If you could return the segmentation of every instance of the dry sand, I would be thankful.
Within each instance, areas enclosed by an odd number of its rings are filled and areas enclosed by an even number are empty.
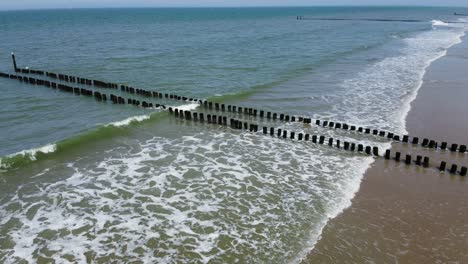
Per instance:
[[[321,238],[304,263],[468,263],[468,177],[455,176],[448,173],[441,173],[434,169],[424,169],[415,165],[409,166],[379,159],[367,172],[361,184],[360,190],[353,200],[352,206],[330,221],[323,231]],[[407,128],[409,135],[467,145],[468,141],[468,40],[465,36],[462,43],[451,48],[446,56],[436,61],[429,67],[416,99],[412,103],[412,108],[407,118]],[[431,160],[431,167],[436,167],[442,160],[462,166],[468,166],[468,154],[455,154],[448,151],[434,151],[394,142],[392,152],[400,150],[405,154],[429,156]]]

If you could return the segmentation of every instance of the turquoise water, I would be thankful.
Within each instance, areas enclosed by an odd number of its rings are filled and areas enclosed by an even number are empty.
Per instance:
[[[352,155],[306,143],[294,143],[214,126],[203,126],[172,118],[164,111],[113,105],[7,79],[0,79],[0,157],[0,261],[10,263],[24,260],[31,262],[47,260],[86,262],[133,261],[170,263],[175,262],[297,262],[312,248],[326,222],[348,206],[372,158]],[[254,106],[262,109],[343,121],[404,133],[406,112],[420,85],[425,68],[459,40],[465,30],[463,25],[448,25],[436,20],[456,20],[449,8],[324,8],[216,8],[186,9],[108,9],[0,12],[0,72],[12,72],[10,52],[15,52],[19,66],[126,84],[145,89],[215,100],[228,104]],[[343,138],[353,142],[368,142],[388,146],[386,141],[377,142],[369,137],[296,124],[275,123],[274,126]],[[416,19],[427,21],[418,23],[350,21],[296,21],[297,14],[311,18],[326,17]],[[177,105],[175,101],[155,100],[154,103]]]

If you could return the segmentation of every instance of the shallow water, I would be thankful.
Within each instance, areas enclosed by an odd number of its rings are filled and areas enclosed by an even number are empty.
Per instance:
[[[347,207],[372,159],[306,143],[295,143],[210,125],[202,125],[174,119],[164,112],[101,103],[40,87],[2,79],[0,126],[1,164],[0,183],[0,259],[5,262],[16,262],[21,259],[32,262],[46,258],[84,262],[93,258],[99,262],[135,260],[165,262],[296,262],[311,249],[328,219]],[[15,50],[19,65],[131,85],[136,87],[202,98],[212,98],[227,103],[334,120],[405,133],[404,118],[419,86],[426,67],[460,39],[464,31],[463,25],[447,25],[431,21],[452,19],[449,9],[413,8],[295,8],[233,9],[134,9],[2,12],[0,34],[6,38],[0,44],[0,51]],[[372,137],[308,126],[276,122],[268,125],[337,137],[354,142],[370,142],[384,149],[389,143]],[[377,22],[297,21],[295,15],[318,16],[411,18],[427,20],[423,23]],[[12,71],[8,52],[0,57],[0,71]],[[177,103],[161,100],[171,106]]]

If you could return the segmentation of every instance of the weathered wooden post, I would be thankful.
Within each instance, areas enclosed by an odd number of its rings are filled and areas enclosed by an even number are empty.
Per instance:
[[[358,144],[358,152],[362,152],[364,150],[364,146],[362,144]]]
[[[445,161],[441,161],[441,163],[439,167],[439,171],[445,171],[446,167],[446,165],[447,165]]]
[[[458,144],[452,144],[450,150],[450,151],[455,152],[457,149],[458,148]]]
[[[429,166],[429,157],[424,157],[423,162],[423,167],[428,168]]]
[[[411,163],[411,155],[407,154],[405,159],[405,163],[408,165],[412,164]]]
[[[462,168],[461,166],[460,175],[461,176],[466,176],[467,175],[467,171],[468,171],[467,167],[463,166]]]
[[[465,145],[460,145],[459,152],[461,153],[465,153],[467,149],[467,146]]]
[[[458,166],[456,164],[452,164],[452,165],[449,172],[452,174],[456,174]]]
[[[416,163],[416,165],[420,166],[422,163],[421,164],[422,160],[422,156],[421,155],[417,155],[415,163]]]
[[[371,152],[372,148],[370,146],[366,146],[365,149],[365,153],[369,155],[371,155]]]
[[[20,71],[18,70],[16,61],[14,53],[13,52],[11,53],[13,65],[15,72],[16,72]]]
[[[372,149],[373,155],[375,156],[379,156],[379,152],[378,147],[374,146]]]
[[[391,152],[388,148],[385,152],[385,159],[388,160],[390,159]]]
[[[395,161],[399,162],[401,157],[401,153],[400,152],[396,152],[395,155]]]

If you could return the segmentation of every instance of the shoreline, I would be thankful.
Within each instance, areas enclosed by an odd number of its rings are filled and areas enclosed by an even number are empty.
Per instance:
[[[303,263],[335,262],[339,263],[372,261],[383,262],[425,262],[463,260],[468,263],[468,255],[457,251],[468,244],[462,238],[467,232],[467,226],[463,223],[462,201],[468,198],[468,194],[463,194],[463,189],[468,185],[463,178],[420,168],[410,168],[402,164],[396,165],[380,160],[374,162],[366,172],[361,182],[361,187],[352,200],[352,205],[335,218],[329,220],[316,244]],[[468,89],[462,89],[468,81],[461,69],[468,67],[468,59],[462,55],[468,53],[467,35],[462,35],[461,41],[448,49],[445,55],[434,60],[426,69],[422,79],[422,84],[415,92],[416,96],[411,102],[405,119],[406,129],[410,135],[417,135],[443,141],[466,143],[464,135],[468,133],[468,118],[464,116],[460,108],[463,104],[463,99],[468,97]],[[400,150],[430,157],[433,164],[442,160],[461,165],[468,163],[464,155],[414,148],[402,144],[392,143],[392,152]],[[461,229],[451,238],[444,237],[443,232],[449,233],[454,229]],[[433,211],[437,201],[445,203],[445,208]],[[449,240],[437,246],[437,250],[433,250],[435,241]],[[425,236],[413,230],[427,231]],[[458,101],[458,104],[446,103],[451,101]],[[458,129],[442,129],[446,127],[455,127]],[[437,115],[432,106],[437,107]],[[448,91],[439,88],[444,86]],[[451,221],[453,226],[446,224]]]

